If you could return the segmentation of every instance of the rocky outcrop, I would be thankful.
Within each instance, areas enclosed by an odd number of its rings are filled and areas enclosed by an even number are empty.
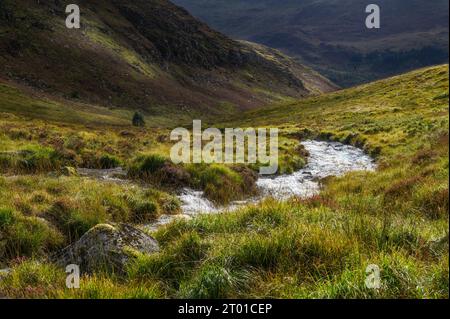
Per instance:
[[[142,231],[130,225],[122,224],[115,225],[105,224],[100,224],[90,230],[80,238],[77,242],[63,250],[62,252],[53,258],[56,264],[65,267],[71,264],[77,264],[80,268],[81,272],[90,273],[100,270],[119,272],[119,273],[124,271],[127,263],[138,253],[151,254],[159,251],[159,246],[156,240]]]

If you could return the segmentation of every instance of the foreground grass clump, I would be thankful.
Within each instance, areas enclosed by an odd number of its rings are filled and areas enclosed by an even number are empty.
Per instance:
[[[205,164],[192,164],[187,167],[187,170],[190,175],[190,183],[192,187],[204,190],[206,196],[210,199],[219,204],[227,204],[234,200],[242,199],[256,193],[256,187],[255,183],[257,179],[256,173],[252,170],[242,166],[229,167],[224,165],[216,164],[207,165]]]
[[[156,236],[165,248],[161,254],[145,257],[137,261],[129,275],[134,280],[149,280],[155,278],[165,281],[175,292],[175,296],[206,298],[260,297],[307,298],[311,297],[332,298],[443,298],[448,297],[448,229],[445,221],[428,220],[427,224],[419,224],[423,217],[419,215],[406,216],[394,213],[387,217],[380,210],[376,215],[364,214],[343,209],[336,210],[322,204],[323,200],[318,198],[315,202],[292,201],[287,203],[267,202],[257,207],[217,216],[203,216],[193,221],[181,221],[159,231]],[[179,244],[180,239],[193,233],[200,237],[190,247],[204,247],[201,254],[195,254],[193,259],[182,259],[183,253],[172,250]],[[376,291],[365,286],[366,266],[377,263],[381,270],[382,287]]]
[[[70,289],[66,288],[66,278],[67,274],[61,269],[50,264],[46,264],[33,260],[17,260],[12,272],[10,275],[0,279],[0,296],[4,295],[16,298],[67,298],[100,299],[130,298],[137,299],[147,299],[164,298],[165,296],[158,283],[141,284],[137,282],[133,284],[124,284],[120,279],[113,276],[97,275],[83,276],[80,281],[80,289]]]

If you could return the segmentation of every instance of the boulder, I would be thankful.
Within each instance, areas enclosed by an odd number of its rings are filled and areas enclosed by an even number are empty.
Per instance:
[[[86,233],[74,244],[66,248],[54,258],[55,263],[63,267],[72,264],[78,265],[81,272],[91,273],[99,270],[112,271],[120,273],[125,271],[126,264],[138,253],[151,254],[159,251],[159,246],[156,240],[142,231],[130,225],[124,224],[101,224],[94,227]]]
[[[437,256],[443,255],[446,251],[448,254],[449,248],[449,234],[446,234],[446,235],[440,238],[433,240],[429,242],[429,246],[432,252]]]
[[[0,269],[0,279],[1,281],[2,277],[7,276],[9,273],[10,275],[11,270],[10,268],[6,268],[4,269]]]

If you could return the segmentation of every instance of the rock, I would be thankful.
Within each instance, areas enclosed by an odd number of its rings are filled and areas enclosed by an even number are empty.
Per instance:
[[[157,137],[157,141],[160,143],[164,143],[169,141],[170,139],[168,135],[160,135]]]
[[[70,177],[71,176],[78,176],[78,174],[76,168],[67,166],[60,168],[59,174],[61,175]]]
[[[440,238],[433,240],[429,243],[429,246],[432,252],[437,256],[441,255],[449,250],[449,236],[448,234]]]
[[[131,132],[124,130],[125,131],[121,131],[120,134],[119,132],[120,136],[125,137],[135,137],[135,134]]]
[[[6,268],[4,269],[0,269],[0,277],[6,275],[8,275],[11,271],[11,269],[10,268]]]
[[[130,225],[124,224],[101,224],[94,227],[81,237],[77,242],[63,250],[62,252],[53,258],[56,264],[65,267],[70,264],[77,264],[80,268],[81,272],[91,273],[98,270],[107,270],[121,273],[124,272],[126,264],[135,256],[136,252],[148,254],[154,253],[159,251],[159,246],[156,240],[142,231]]]
[[[3,278],[7,276],[11,273],[11,269],[10,268],[6,268],[4,269],[0,269],[0,280],[1,282]],[[0,297],[1,299],[1,295]]]

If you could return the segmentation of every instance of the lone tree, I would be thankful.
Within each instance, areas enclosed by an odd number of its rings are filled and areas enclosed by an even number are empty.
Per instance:
[[[138,112],[135,112],[133,116],[132,121],[133,126],[140,127],[141,127],[145,126],[145,122],[144,118],[142,114]]]

